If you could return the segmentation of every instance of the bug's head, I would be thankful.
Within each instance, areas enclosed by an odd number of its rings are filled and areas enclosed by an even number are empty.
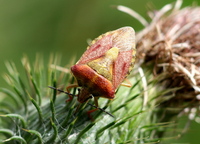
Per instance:
[[[78,101],[81,103],[83,103],[87,101],[88,99],[92,98],[91,92],[90,94],[87,89],[83,88],[77,90],[79,91],[77,97],[78,97]]]

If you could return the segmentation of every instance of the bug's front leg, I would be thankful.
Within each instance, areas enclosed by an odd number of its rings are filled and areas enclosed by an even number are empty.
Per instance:
[[[70,93],[70,89],[73,88],[75,88],[79,86],[76,84],[72,84],[68,86],[67,85],[66,89],[68,93]],[[65,101],[68,102],[72,100],[73,99],[72,95],[68,95],[69,97],[70,98]]]
[[[96,112],[94,111],[98,110],[98,108],[97,108],[87,111],[87,114],[89,118],[93,121],[93,119],[91,115],[91,113]],[[98,107],[98,98],[100,97],[94,97],[94,102],[96,107]]]

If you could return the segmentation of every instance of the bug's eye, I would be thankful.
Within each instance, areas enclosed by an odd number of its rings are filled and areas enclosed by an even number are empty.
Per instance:
[[[78,88],[78,92],[82,91],[80,90],[82,89]]]

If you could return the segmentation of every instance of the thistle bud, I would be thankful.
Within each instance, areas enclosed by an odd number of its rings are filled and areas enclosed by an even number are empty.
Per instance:
[[[180,106],[184,109],[183,102],[187,102],[192,103],[191,107],[195,105],[195,103],[199,102],[200,86],[200,7],[187,7],[183,9],[179,10],[175,9],[171,9],[171,12],[169,12],[166,6],[161,10],[153,13],[152,22],[143,30],[137,34],[137,46],[139,62],[147,64],[149,62],[154,64],[154,72],[155,76],[163,75],[161,82],[165,88],[181,88],[174,93],[174,97],[169,101],[167,103],[168,106]]]

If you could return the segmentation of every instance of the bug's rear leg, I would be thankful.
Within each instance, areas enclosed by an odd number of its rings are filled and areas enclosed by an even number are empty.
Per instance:
[[[131,82],[127,79],[124,80],[128,83],[121,83],[121,85],[127,87],[131,87],[132,86]]]
[[[73,88],[78,87],[78,85],[77,84],[74,84],[67,86],[66,89],[68,93],[70,93],[70,89]],[[68,95],[69,97],[70,98],[65,101],[68,102],[72,100],[74,98],[70,95]]]

